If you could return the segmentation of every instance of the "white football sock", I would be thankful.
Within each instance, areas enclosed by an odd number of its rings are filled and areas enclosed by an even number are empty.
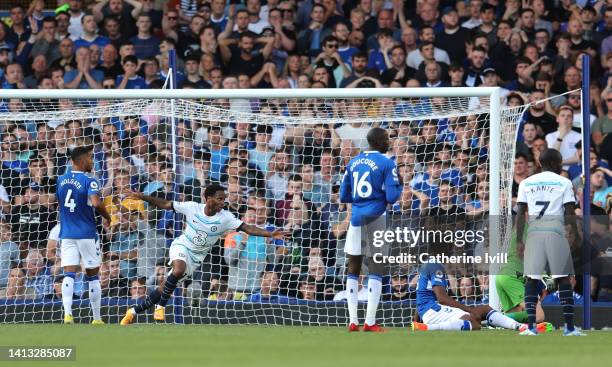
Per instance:
[[[89,290],[89,294],[90,304],[93,315],[93,320],[100,320],[101,318],[100,314],[101,302],[101,288],[100,281],[96,275],[95,280],[88,280]]]
[[[368,298],[367,305],[366,318],[365,323],[371,326],[376,324],[376,314],[380,298],[382,288],[382,284],[380,276],[375,275],[370,275],[368,279]]]
[[[349,322],[357,325],[359,324],[358,313],[358,277],[356,277],[349,275],[347,279],[346,286],[346,292],[348,308],[349,316]]]
[[[495,310],[490,310],[486,318],[489,324],[496,327],[500,327],[512,330],[516,330],[520,327],[520,323],[509,317]]]
[[[67,315],[72,316],[72,308],[74,288],[74,278],[68,276],[64,276],[62,283],[62,302],[64,310],[64,314]]]
[[[468,330],[472,329],[471,328],[471,324],[466,320],[451,320],[443,322],[434,324],[427,324],[427,328],[432,331],[443,330],[449,331],[466,330],[467,325],[470,325]]]

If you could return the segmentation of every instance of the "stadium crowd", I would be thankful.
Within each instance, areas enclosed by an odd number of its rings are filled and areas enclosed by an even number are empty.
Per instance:
[[[455,87],[502,86],[503,103],[511,107],[532,103],[520,119],[512,192],[515,199],[519,182],[539,170],[537,157],[547,146],[561,150],[565,172],[581,198],[582,119],[580,98],[582,54],[591,54],[591,174],[594,257],[612,258],[612,172],[609,167],[612,151],[612,1],[574,0],[302,0],[197,0],[164,1],[140,0],[36,0],[16,3],[0,23],[0,81],[3,88],[78,89],[131,89],[162,88],[169,71],[169,50],[177,50],[179,88],[256,88]],[[104,296],[139,299],[161,282],[168,270],[166,249],[182,225],[171,211],[153,210],[129,196],[131,189],[172,200],[202,201],[203,187],[215,181],[227,187],[229,210],[247,223],[270,228],[283,228],[291,235],[283,242],[232,232],[216,247],[187,287],[194,299],[282,302],[287,299],[340,300],[343,296],[344,256],[342,248],[349,221],[348,206],[339,202],[339,179],[348,161],[364,148],[367,125],[316,124],[298,128],[236,121],[232,123],[177,121],[176,164],[173,168],[168,123],[136,116],[51,122],[0,120],[0,229],[0,299],[60,299],[62,278],[55,193],[56,178],[70,168],[69,149],[82,144],[94,144],[95,170],[106,207],[114,220],[100,232],[104,251],[101,280]],[[392,139],[392,151],[405,187],[401,198],[391,211],[410,216],[442,215],[481,217],[488,210],[487,116],[467,115],[460,118],[399,122],[386,125]],[[488,276],[457,272],[450,275],[451,291],[464,302],[479,302],[488,292]],[[384,299],[397,301],[415,298],[415,269],[405,268],[387,276]],[[322,102],[303,103],[297,112],[271,101],[256,105],[248,102],[229,107],[269,113],[316,115]],[[612,278],[595,275],[592,298],[612,302]],[[26,111],[36,105],[26,101],[4,100],[0,105],[0,113]],[[76,296],[87,298],[83,275],[75,285]],[[413,102],[412,108],[426,112],[431,106],[424,100]]]

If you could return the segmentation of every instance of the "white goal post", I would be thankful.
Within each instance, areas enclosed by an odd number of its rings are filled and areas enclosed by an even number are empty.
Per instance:
[[[342,127],[351,124],[365,129],[373,125],[399,131],[403,122],[410,122],[411,131],[421,131],[423,122],[427,120],[445,121],[445,132],[437,131],[437,136],[444,135],[446,140],[434,141],[435,145],[449,144],[475,153],[469,156],[466,171],[472,177],[477,177],[477,165],[484,164],[487,170],[488,203],[485,207],[489,222],[489,253],[498,253],[507,248],[511,230],[511,194],[515,136],[519,118],[525,107],[503,108],[500,98],[500,89],[495,87],[459,88],[365,88],[343,89],[247,89],[107,90],[68,90],[2,90],[0,102],[6,106],[0,114],[0,136],[7,136],[6,128],[24,123],[30,131],[40,123],[54,121],[59,127],[76,119],[85,122],[79,125],[81,134],[88,134],[116,121],[144,114],[162,116],[171,126],[167,133],[169,141],[163,146],[170,149],[170,165],[175,176],[182,175],[181,187],[186,185],[188,175],[175,162],[182,154],[192,156],[198,145],[196,139],[208,139],[211,134],[208,124],[217,123],[224,138],[231,142],[236,139],[235,121],[246,121],[250,135],[267,134],[270,143],[276,130],[284,131],[279,144],[272,151],[259,154],[245,155],[257,165],[256,156],[275,157],[276,152],[283,151],[289,128],[294,126],[292,139],[305,140],[312,126],[323,124]],[[282,302],[270,308],[279,312],[274,315],[251,315],[252,308],[245,299],[233,299],[240,301],[231,305],[240,311],[237,322],[278,323],[301,324],[305,323],[342,324],[345,318],[342,302],[329,303],[329,308],[339,309],[321,316],[322,310],[302,318],[301,314],[310,312],[311,308],[326,307],[325,304],[299,303],[302,307],[285,313]],[[182,294],[192,306],[190,312],[178,307],[181,311],[208,321],[235,314],[219,307],[221,298],[200,299],[199,291],[191,290]],[[494,275],[499,269],[499,265],[490,265],[488,282],[487,295],[481,295],[492,307],[499,309],[499,300],[495,287]],[[180,129],[192,129],[188,135],[193,141],[177,149],[178,140],[187,140],[175,128],[175,121],[197,121],[199,125],[184,123]],[[426,177],[426,171],[434,161],[417,162],[407,166],[419,170],[411,173]],[[28,308],[5,302],[0,307],[6,314],[27,312]],[[35,317],[14,314],[9,317],[0,318],[0,322],[22,322],[39,320]],[[46,308],[40,321],[58,321],[58,306],[56,302],[51,311]],[[283,201],[266,193],[266,210],[279,210],[278,202]],[[103,316],[116,320],[125,309],[109,307]],[[334,262],[336,273],[329,269],[327,260],[323,259],[327,272],[342,281],[341,265]],[[404,325],[411,320],[398,320],[395,314],[382,322],[391,325]],[[413,150],[406,148],[414,142],[397,132],[397,139],[403,138],[407,141],[404,150],[413,154]],[[464,181],[454,186],[464,196],[468,184]],[[334,101],[345,101],[343,113],[338,113]],[[74,141],[89,141],[102,144],[92,136],[83,136],[84,140],[77,140],[73,135]],[[338,141],[351,140],[355,150],[357,137],[351,136],[346,138],[340,137]],[[70,101],[69,107],[59,107],[61,99]],[[426,150],[428,158],[438,154],[438,150]],[[326,203],[320,203],[311,210],[320,212]],[[22,100],[23,106],[12,108],[9,104]],[[87,301],[83,301],[83,315],[88,316]],[[457,152],[449,148],[449,156],[455,161]],[[323,113],[317,113],[318,106],[330,107]],[[218,312],[204,315],[208,308],[216,308]],[[278,106],[292,104],[286,101],[297,101],[282,111]],[[482,208],[485,199],[475,199]],[[419,205],[432,206],[421,199]],[[259,125],[274,128],[258,130]],[[13,233],[23,239],[26,233]],[[463,136],[471,142],[460,142]],[[294,280],[299,288],[302,280]],[[468,135],[467,129],[473,129],[474,133]],[[225,172],[224,180],[231,180]],[[214,162],[208,168],[213,172]],[[307,260],[304,268],[310,270]],[[411,314],[401,313],[407,319]],[[259,168],[267,172],[267,166]],[[290,180],[289,172],[284,180]],[[23,249],[23,243],[15,242]],[[318,162],[319,157],[310,157]],[[413,310],[415,306],[404,306]],[[186,148],[194,151],[185,153]],[[420,182],[416,176],[413,182]],[[19,232],[21,227],[13,226]],[[310,273],[303,276],[310,279]],[[85,125],[93,127],[85,130]],[[444,162],[454,167],[452,162]],[[280,289],[284,282],[280,279]],[[118,302],[119,308],[125,304]],[[23,295],[20,300],[29,298]],[[164,123],[158,122],[156,128]],[[465,204],[462,196],[460,203]],[[258,276],[262,276],[262,267]]]

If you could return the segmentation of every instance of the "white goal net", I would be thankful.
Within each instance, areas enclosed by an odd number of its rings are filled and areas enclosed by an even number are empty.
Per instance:
[[[461,208],[461,212],[446,213],[446,225],[482,228],[488,226],[490,209],[501,216],[497,242],[455,248],[459,254],[478,255],[488,252],[492,246],[502,249],[509,240],[512,175],[516,126],[524,108],[492,110],[487,97],[426,97],[404,90],[405,97],[355,98],[314,98],[295,89],[282,98],[263,98],[265,91],[251,90],[242,98],[222,99],[209,90],[206,99],[176,99],[124,98],[117,90],[114,99],[42,98],[3,99],[0,104],[1,167],[0,206],[0,322],[61,322],[62,312],[58,204],[55,194],[56,178],[71,169],[70,150],[76,146],[93,145],[94,167],[91,173],[100,183],[104,204],[113,218],[109,228],[98,227],[103,258],[100,274],[102,289],[102,319],[116,324],[128,306],[141,301],[168,274],[168,247],[183,229],[182,217],[171,211],[156,209],[127,195],[134,190],[169,200],[202,202],[205,186],[218,182],[227,189],[227,209],[245,222],[270,230],[282,227],[288,234],[285,240],[271,240],[235,232],[224,235],[190,278],[181,284],[167,306],[166,322],[307,325],[346,325],[347,319],[345,289],[347,264],[343,250],[351,209],[339,200],[339,183],[349,160],[368,147],[365,136],[371,127],[386,128],[391,138],[391,151],[405,186],[399,201],[388,209],[389,218],[415,227],[446,204]],[[383,294],[377,318],[386,326],[408,325],[415,310],[417,265],[395,264],[383,276]],[[452,294],[464,303],[489,303],[489,265],[448,267]],[[91,316],[84,272],[76,275],[73,313],[77,322],[88,322]],[[360,314],[365,309],[366,287],[360,289]],[[360,286],[367,281],[368,260],[364,261]],[[138,322],[152,322],[150,312],[139,316]],[[375,90],[363,89],[361,95],[374,95]]]

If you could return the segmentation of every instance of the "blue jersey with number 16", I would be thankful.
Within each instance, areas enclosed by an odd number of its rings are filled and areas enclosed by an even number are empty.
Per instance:
[[[89,199],[89,195],[95,195],[99,194],[99,185],[97,180],[86,175],[85,173],[77,171],[73,171],[60,176],[57,182],[57,189],[56,193],[59,206],[60,226],[60,239],[97,239],[96,223],[94,209]]]
[[[345,203],[352,203],[351,224],[355,226],[361,226],[364,220],[369,217],[378,217],[385,213],[387,204],[392,204],[397,201],[402,191],[395,163],[392,159],[377,151],[367,151],[361,153],[350,161],[343,177],[340,192],[340,200]]]

